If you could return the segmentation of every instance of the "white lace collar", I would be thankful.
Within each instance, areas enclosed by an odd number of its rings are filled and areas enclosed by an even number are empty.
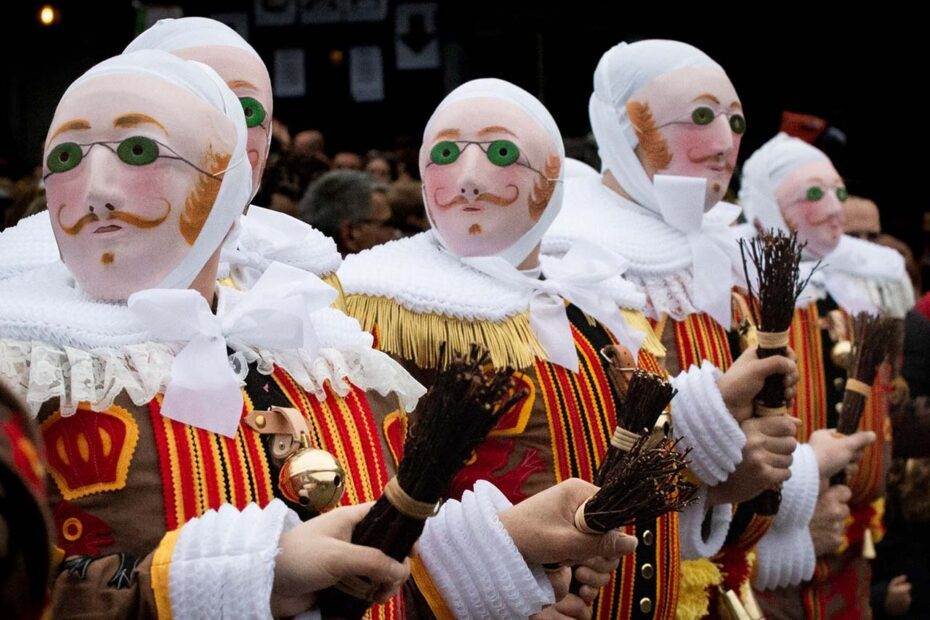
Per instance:
[[[151,343],[144,326],[136,320],[124,303],[97,302],[83,294],[60,262],[0,282],[0,375],[35,413],[47,400],[59,398],[63,412],[73,412],[79,402],[88,402],[95,411],[105,409],[124,391],[138,406],[146,403],[164,389],[170,376],[173,359],[184,343]],[[323,399],[327,381],[338,395],[346,395],[352,385],[386,395],[394,391],[409,411],[425,390],[391,358],[372,349],[372,336],[360,329],[357,321],[332,308],[323,308],[310,315],[321,344],[315,356],[305,351],[275,351],[247,348],[237,353],[248,363],[257,363],[258,371],[268,375],[276,365],[289,373],[304,389]],[[243,293],[219,286],[219,313],[234,306]]]
[[[901,319],[915,303],[914,290],[905,267],[904,258],[896,250],[850,236],[844,235],[835,250],[821,261],[821,266],[812,276],[808,289],[799,300],[821,299],[828,293],[841,308],[852,314],[861,312],[880,313]],[[802,266],[802,273],[809,274],[816,261],[806,261]]]
[[[567,178],[566,183],[566,194],[562,212],[553,225],[543,243],[543,254],[560,255],[567,251],[574,239],[585,239],[618,253],[631,263],[623,278],[634,283],[645,295],[644,314],[657,320],[666,314],[677,321],[702,311],[694,304],[692,261],[687,236],[661,220],[658,216],[628,200],[604,185],[599,175],[584,175]],[[738,258],[737,236],[733,235],[733,248],[730,252],[732,277],[742,283],[742,266]]]

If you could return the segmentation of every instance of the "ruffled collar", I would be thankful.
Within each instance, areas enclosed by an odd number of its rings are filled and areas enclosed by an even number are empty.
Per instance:
[[[174,358],[185,343],[156,343],[124,303],[95,302],[77,288],[63,264],[55,263],[0,282],[0,378],[4,379],[35,413],[48,400],[58,398],[65,413],[73,412],[79,403],[86,402],[95,410],[107,409],[118,395],[125,392],[136,405],[145,404],[166,388]],[[394,391],[409,411],[425,390],[393,360],[372,348],[372,336],[361,330],[357,321],[332,308],[321,308],[310,315],[321,346],[314,355],[302,350],[278,351],[243,346],[232,358],[233,367],[242,369],[255,362],[259,372],[270,374],[276,366],[286,371],[307,391],[323,399],[327,382],[338,395],[346,395],[352,385],[386,395]],[[244,293],[218,286],[218,312],[230,311],[241,300]]]

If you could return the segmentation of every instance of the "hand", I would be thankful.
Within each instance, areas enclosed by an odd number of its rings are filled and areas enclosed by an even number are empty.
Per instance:
[[[619,559],[612,559],[601,557],[595,557],[587,560],[574,568],[574,575],[577,581],[582,584],[577,595],[588,605],[591,605],[602,587],[608,584],[619,565]]]
[[[845,436],[838,433],[833,429],[820,429],[810,435],[809,444],[814,451],[816,456],[819,472],[822,479],[828,479],[842,471],[851,463],[860,461],[862,455],[862,450],[876,440],[875,432],[868,431],[858,432],[849,436]]]
[[[835,485],[828,488],[818,499],[812,519],[809,526],[816,556],[820,556],[835,553],[843,542],[845,527],[845,521],[850,513],[847,503],[851,497],[851,490],[846,485]]]
[[[547,607],[535,615],[531,616],[531,620],[564,620],[569,619],[586,620],[590,620],[592,616],[592,610],[580,597],[572,594],[569,594],[555,604]]]
[[[901,575],[892,579],[889,583],[886,591],[884,603],[885,612],[889,615],[896,616],[903,615],[909,611],[912,602],[911,595],[911,590],[912,586],[907,580],[907,575]]]
[[[333,585],[347,576],[368,577],[376,587],[375,602],[382,603],[392,598],[410,574],[408,562],[399,563],[376,548],[351,544],[352,531],[374,505],[370,503],[338,508],[303,523],[282,534],[280,541],[281,553],[277,556],[271,602],[271,611],[274,616],[292,616],[311,608],[315,601],[315,593]]]
[[[795,388],[799,377],[796,364],[793,360],[794,352],[789,350],[789,356],[774,356],[759,360],[756,347],[750,347],[743,352],[726,372],[718,378],[717,385],[725,404],[737,422],[741,423],[753,416],[753,402],[764,384],[765,378],[774,374],[785,374],[785,399],[789,402],[793,400]]]
[[[574,516],[578,506],[596,493],[598,487],[573,477],[545,490],[500,513],[499,517],[506,530],[528,564],[561,563],[575,565],[594,557],[603,557],[614,560],[633,551],[637,543],[635,538],[615,530],[599,535],[584,534],[574,526]]]
[[[790,467],[793,461],[793,453],[797,446],[795,437],[800,421],[793,417],[781,415],[747,419],[740,425],[747,439],[742,454],[743,458],[734,471],[725,481],[708,489],[708,504],[713,505],[727,503],[739,503],[754,498],[766,489],[773,488],[790,478]]]

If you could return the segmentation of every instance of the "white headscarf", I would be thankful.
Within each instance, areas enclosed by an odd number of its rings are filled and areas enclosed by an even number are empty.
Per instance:
[[[788,175],[803,164],[813,161],[821,160],[829,162],[829,158],[823,152],[806,142],[783,133],[779,133],[756,151],[748,158],[743,167],[739,195],[740,202],[747,221],[753,224],[757,219],[766,228],[776,228],[787,231],[788,227],[783,217],[776,199],[776,190]]]
[[[71,84],[63,96],[101,76],[125,74],[149,76],[185,89],[221,112],[232,121],[236,131],[236,143],[228,166],[223,175],[220,188],[213,206],[195,242],[181,261],[156,288],[187,289],[222,242],[248,203],[251,192],[251,169],[245,154],[247,133],[242,107],[239,101],[221,78],[209,67],[201,63],[183,60],[164,51],[144,50],[111,58],[96,65]]]
[[[638,204],[662,216],[667,221],[671,220],[662,209],[653,184],[635,153],[638,142],[627,114],[627,103],[635,93],[658,77],[673,71],[689,67],[715,67],[723,71],[722,67],[697,48],[682,42],[666,40],[646,40],[631,44],[621,42],[606,52],[599,62],[594,74],[594,89],[589,102],[589,115],[602,163],[602,172],[610,170],[621,185]]]
[[[870,242],[843,235],[835,249],[822,260],[821,268],[812,276],[811,285],[823,289],[832,296],[839,306],[850,313],[867,312],[875,314],[881,310],[893,316],[902,316],[913,303],[913,293],[902,256],[892,249]],[[789,174],[806,163],[821,160],[829,162],[829,158],[819,149],[800,139],[779,133],[756,151],[744,164],[739,197],[748,222],[753,223],[757,220],[766,228],[789,230],[776,199],[776,190]],[[810,273],[817,261],[804,261],[802,265],[802,275]],[[799,303],[809,303],[811,295],[807,293],[799,297]]]
[[[555,121],[547,109],[532,95],[518,86],[497,78],[485,78],[470,81],[456,88],[444,98],[433,113],[426,125],[423,136],[424,143],[431,133],[435,119],[444,109],[455,103],[465,100],[479,98],[492,98],[510,102],[522,109],[546,131],[555,145],[562,163],[554,191],[546,208],[537,222],[516,243],[497,254],[513,266],[519,265],[540,242],[561,208],[563,193],[562,180],[564,172],[565,152],[561,134]],[[453,254],[437,229],[433,226],[434,234],[442,246]]]
[[[493,98],[514,103],[534,119],[548,134],[557,148],[562,163],[554,192],[540,219],[515,243],[496,255],[460,258],[463,263],[517,289],[524,289],[530,298],[530,324],[549,360],[577,373],[579,365],[564,300],[569,300],[609,329],[620,342],[636,352],[644,337],[643,333],[629,326],[621,317],[616,304],[606,292],[610,282],[616,283],[627,265],[620,256],[591,244],[577,243],[563,259],[548,263],[545,280],[539,278],[539,271],[520,272],[517,267],[540,242],[561,208],[566,157],[560,131],[548,110],[533,96],[513,84],[497,79],[481,79],[468,82],[452,91],[439,105],[427,124],[424,133],[424,142],[429,138],[436,116],[451,104],[473,98]],[[435,226],[432,231],[440,244],[453,255]],[[629,289],[633,286],[624,282]]]
[[[724,70],[708,56],[696,48],[681,42],[665,40],[647,40],[631,44],[621,43],[608,50],[601,58],[594,75],[594,90],[589,103],[589,115],[602,163],[602,173],[609,170],[634,201],[657,216],[670,227],[685,235],[691,256],[693,283],[692,302],[696,308],[709,314],[722,325],[728,325],[730,316],[730,291],[740,280],[735,239],[728,227],[738,216],[739,208],[721,201],[705,214],[706,178],[655,174],[651,181],[635,153],[637,140],[627,114],[626,104],[636,92],[657,78],[670,72],[689,67],[712,67]]]
[[[124,54],[146,49],[157,49],[168,52],[195,47],[210,46],[225,46],[237,48],[250,53],[260,60],[260,56],[251,45],[244,40],[237,32],[219,21],[202,17],[186,17],[175,19],[162,19],[136,37],[125,49]]]

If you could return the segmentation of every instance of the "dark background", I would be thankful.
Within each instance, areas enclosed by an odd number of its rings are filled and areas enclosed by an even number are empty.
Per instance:
[[[868,12],[857,12],[849,4],[841,11],[819,11],[805,5],[698,2],[659,5],[571,0],[562,3],[489,1],[439,2],[438,28],[442,65],[438,70],[398,71],[394,64],[394,0],[389,0],[387,17],[383,22],[273,27],[255,26],[253,8],[256,0],[226,0],[222,2],[175,2],[188,15],[210,15],[216,12],[245,11],[249,14],[249,39],[273,70],[273,50],[298,46],[306,50],[307,95],[299,99],[276,99],[275,114],[295,132],[312,127],[324,131],[328,151],[390,148],[399,136],[418,138],[431,111],[447,91],[468,78],[492,76],[510,80],[539,96],[552,112],[566,137],[581,136],[589,131],[587,108],[593,71],[601,54],[618,41],[660,37],[679,39],[700,47],[726,68],[743,102],[749,126],[741,151],[741,161],[777,131],[782,109],[817,114],[847,135],[846,145],[830,152],[853,193],[873,198],[880,205],[885,230],[908,241],[920,256],[925,245],[921,222],[925,208],[927,94],[921,94],[928,56],[923,47],[928,38],[917,15],[870,7]],[[37,17],[41,2],[19,0],[5,3],[0,18],[0,52],[3,56],[0,84],[0,152],[11,174],[26,172],[41,159],[41,145],[58,99],[68,84],[95,63],[122,50],[138,30],[144,8],[138,1],[52,1],[61,12],[61,22],[51,27],[40,27]],[[357,45],[381,45],[385,72],[385,101],[361,104],[353,102],[348,89],[348,48]],[[333,51],[344,53],[343,63],[332,62]]]

